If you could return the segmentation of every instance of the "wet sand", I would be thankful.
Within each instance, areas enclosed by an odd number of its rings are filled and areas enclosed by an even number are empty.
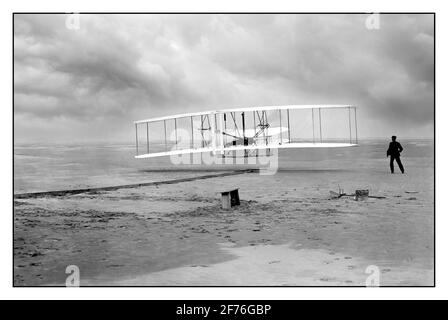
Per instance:
[[[315,286],[364,285],[367,275],[364,270],[370,265],[376,265],[381,271],[381,285],[433,286],[434,251],[433,170],[424,160],[406,162],[408,173],[392,175],[383,169],[384,161],[373,160],[364,164],[369,170],[359,166],[354,170],[338,163],[339,168],[309,170],[285,169],[272,176],[262,176],[255,172],[234,176],[222,176],[167,185],[152,185],[143,187],[39,198],[15,199],[14,268],[14,285],[65,285],[66,265],[78,265],[81,273],[81,285],[202,285],[310,285]],[[370,189],[370,194],[386,198],[355,201],[351,198],[330,199],[329,190],[337,191],[338,185],[350,194],[356,189]],[[241,205],[230,210],[221,210],[219,191],[240,187]]]

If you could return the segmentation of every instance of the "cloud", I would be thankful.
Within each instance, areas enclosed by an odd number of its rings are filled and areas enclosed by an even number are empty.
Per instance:
[[[332,104],[343,103],[359,105],[363,126],[362,136],[389,136],[389,131],[399,132],[403,135],[431,135],[433,122],[434,84],[434,28],[432,15],[381,15],[381,30],[369,30],[365,28],[366,15],[93,15],[80,15],[80,30],[72,30],[65,27],[66,15],[45,15],[15,14],[14,19],[14,94],[15,136],[18,141],[77,140],[132,139],[132,120],[170,114],[238,106],[259,105],[325,103]]]

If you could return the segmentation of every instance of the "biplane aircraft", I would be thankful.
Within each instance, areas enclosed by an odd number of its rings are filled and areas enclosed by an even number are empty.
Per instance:
[[[211,152],[214,155],[225,157],[234,157],[237,151],[241,152],[244,157],[256,156],[259,150],[264,150],[288,148],[333,148],[358,146],[356,107],[349,105],[288,105],[286,106],[269,106],[229,109],[181,114],[148,119],[135,121],[136,154],[135,158],[151,158],[165,156]],[[335,139],[331,137],[323,138],[322,114],[324,110],[334,110],[341,114],[345,120],[340,119],[333,114],[328,120],[332,127],[337,127],[339,131],[343,130],[347,134],[344,139]],[[310,126],[308,135],[304,134],[293,137],[294,128],[301,124],[306,123]],[[296,116],[292,114],[297,111],[306,112]]]

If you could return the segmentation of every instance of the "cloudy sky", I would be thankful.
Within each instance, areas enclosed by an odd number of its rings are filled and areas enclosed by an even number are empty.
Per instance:
[[[14,15],[14,117],[16,142],[92,142],[101,141],[134,142],[133,120],[178,113],[248,106],[294,104],[350,104],[358,106],[359,132],[360,137],[389,137],[392,133],[402,137],[431,137],[433,133],[434,73],[434,28],[432,15],[380,15],[380,29],[367,29],[365,22],[368,15],[81,15],[78,29],[75,22],[67,25],[67,15]]]

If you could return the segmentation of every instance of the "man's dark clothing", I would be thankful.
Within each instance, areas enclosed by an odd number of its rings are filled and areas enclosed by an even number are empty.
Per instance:
[[[396,141],[392,141],[391,143],[390,141],[389,147],[387,151],[387,156],[390,156],[390,165],[391,173],[394,173],[394,166],[393,161],[395,160],[397,163],[402,173],[404,173],[404,168],[401,162],[400,155],[400,154],[403,150],[403,149],[400,143]]]

